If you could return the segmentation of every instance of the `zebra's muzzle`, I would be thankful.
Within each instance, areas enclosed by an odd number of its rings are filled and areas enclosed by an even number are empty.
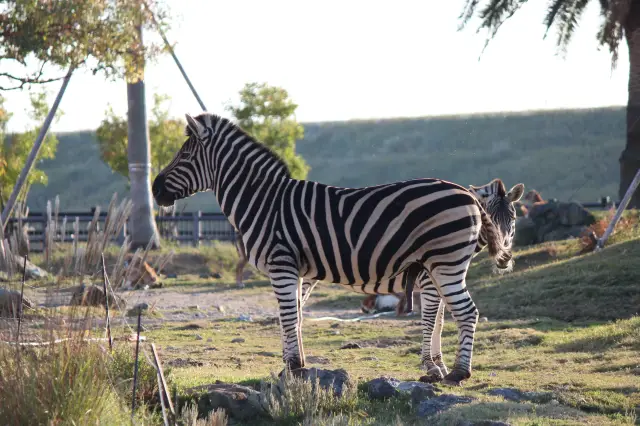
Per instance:
[[[152,185],[152,193],[156,202],[159,206],[166,207],[173,205],[177,197],[172,193],[166,190],[165,183],[165,178],[163,174],[160,174],[156,176]]]

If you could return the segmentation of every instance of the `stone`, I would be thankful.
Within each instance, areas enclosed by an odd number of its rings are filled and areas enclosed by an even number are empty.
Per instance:
[[[315,380],[317,376],[319,384],[323,389],[327,390],[332,388],[336,396],[341,396],[346,385],[350,383],[350,376],[344,369],[330,370],[319,369],[314,367],[310,368],[303,368],[295,370],[293,374],[297,377],[299,377],[305,380]],[[279,379],[282,381],[284,375]]]
[[[320,356],[307,356],[306,358],[306,362],[309,363],[325,365],[331,364],[328,358]]]
[[[516,220],[516,231],[514,241],[514,245],[519,246],[525,246],[535,244],[537,241],[537,227],[535,222],[531,218],[525,217],[521,217]]]
[[[204,339],[201,335],[197,334],[195,336],[196,341],[197,340],[202,340]]]
[[[567,226],[573,226],[577,225],[588,226],[595,222],[595,216],[580,204],[576,202],[571,202],[567,203],[558,203],[558,215],[560,224]]]
[[[368,384],[368,394],[370,399],[384,399],[394,397],[398,395],[399,393],[398,387],[400,383],[400,381],[394,378],[388,377],[382,377],[371,380]]]
[[[444,394],[437,397],[422,401],[417,408],[417,416],[424,417],[431,416],[446,410],[454,405],[470,403],[476,398],[455,395],[451,394]]]
[[[216,279],[221,279],[222,277],[222,275],[220,273],[216,272],[215,271],[212,275],[213,278]]]
[[[244,343],[245,341],[245,339],[243,338],[235,338],[230,342],[233,343]]]
[[[411,391],[411,402],[413,407],[416,407],[423,401],[436,397],[435,388],[432,386],[427,385],[429,384],[419,383],[424,386],[415,386]]]
[[[526,399],[522,393],[519,390],[511,388],[494,388],[487,392],[488,395],[497,396],[502,396],[505,400],[517,402],[521,402],[522,400]]]
[[[205,417],[210,412],[216,409],[223,408],[230,417],[239,420],[246,420],[267,414],[261,403],[261,398],[260,393],[248,387],[235,384],[230,384],[219,383],[215,384],[196,387],[186,391],[186,398],[196,398],[199,414]]]
[[[18,309],[14,309],[19,306],[20,302],[20,292],[13,290],[9,290],[0,288],[0,317],[16,317],[18,313]],[[23,294],[22,303],[23,313],[25,308],[32,308],[36,305]]]
[[[359,344],[354,342],[350,342],[340,347],[339,349],[343,350],[346,349],[359,349],[363,348]]]
[[[70,305],[75,306],[105,306],[105,295],[102,288],[94,285],[88,286],[83,284],[74,289],[71,296]],[[110,292],[108,301],[110,309],[122,308],[126,306],[126,301],[122,298],[114,295]]]

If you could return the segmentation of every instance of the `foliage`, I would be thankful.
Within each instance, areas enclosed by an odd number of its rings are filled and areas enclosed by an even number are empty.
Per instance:
[[[477,0],[467,0],[460,16],[461,24],[460,29],[464,28],[470,19],[476,14],[481,20],[478,30],[484,29],[489,33],[484,47],[494,38],[504,22],[514,15],[528,0],[487,1],[479,11],[481,1]],[[547,13],[544,18],[545,31],[544,38],[548,34],[551,27],[555,25],[557,32],[556,44],[561,50],[565,51],[578,24],[578,21],[587,7],[589,0],[548,0]],[[608,47],[612,56],[613,66],[617,61],[619,44],[623,37],[623,25],[630,8],[630,1],[608,1],[600,0],[602,24],[597,36],[599,43]]]
[[[270,86],[265,83],[247,83],[240,93],[240,104],[236,106],[228,105],[226,109],[233,115],[243,129],[259,141],[274,151],[287,165],[293,178],[301,180],[305,179],[310,169],[302,156],[296,154],[295,149],[296,142],[304,137],[304,127],[295,120],[295,111],[298,105],[290,99],[287,91],[281,87]]]
[[[165,95],[154,94],[154,105],[152,109],[152,115],[149,125],[149,135],[151,150],[152,174],[157,174],[172,158],[175,153],[182,145],[184,141],[184,123],[180,120],[169,117],[168,108],[163,105],[171,98]],[[128,123],[126,118],[118,117],[110,106],[105,117],[96,132],[102,160],[114,171],[125,177],[129,177],[128,162]]]
[[[16,350],[15,346],[0,344],[0,370],[12,373],[0,375],[0,424],[87,424],[118,425],[128,423],[130,418],[130,408],[127,401],[117,391],[113,379],[123,379],[113,375],[111,358],[104,349],[94,344],[81,341],[86,330],[74,330],[70,327],[62,332],[67,334],[71,340],[42,347],[23,347]],[[145,414],[139,410],[137,417]],[[128,384],[131,376],[126,377]],[[69,318],[70,325],[74,319]],[[50,321],[54,318],[48,315]]]
[[[30,93],[31,111],[25,112],[37,124],[23,133],[7,135],[4,130],[11,115],[3,107],[3,99],[0,95],[0,207],[4,206],[10,195],[24,166],[34,144],[40,129],[40,125],[44,120],[50,110],[46,100],[46,92]],[[28,194],[30,186],[34,184],[47,185],[48,179],[46,173],[37,166],[41,159],[54,159],[57,150],[58,140],[54,134],[48,133],[42,144],[35,162],[19,195],[20,200]],[[59,109],[55,118],[59,118],[62,113]]]
[[[56,67],[85,66],[95,73],[101,71],[106,77],[126,76],[135,80],[138,76],[139,63],[130,58],[154,58],[162,49],[155,45],[142,46],[139,41],[136,25],[141,24],[143,28],[149,27],[152,22],[150,10],[154,11],[158,24],[165,30],[168,26],[167,12],[158,1],[148,0],[150,9],[143,7],[145,0],[59,0],[43,1],[21,0],[0,0],[0,29],[0,48],[1,78],[9,84],[0,86],[0,90],[18,89],[33,83],[44,83],[56,80],[63,77],[46,77],[45,66],[50,65]],[[29,72],[35,63],[37,71]]]

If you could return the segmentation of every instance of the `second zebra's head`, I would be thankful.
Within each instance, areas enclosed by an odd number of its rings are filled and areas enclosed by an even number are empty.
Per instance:
[[[504,184],[501,179],[494,179],[490,183],[478,187],[470,185],[470,191],[480,202],[487,212],[498,229],[499,229],[503,239],[503,245],[507,248],[511,248],[515,237],[516,225],[516,210],[513,203],[519,201],[523,194],[524,190],[524,185],[520,183],[514,186],[507,192]]]
[[[211,152],[214,136],[214,129],[220,126],[224,120],[212,114],[202,114],[195,117],[186,114],[187,124],[185,128],[186,141],[177,152],[172,160],[155,178],[152,185],[152,193],[158,205],[164,207],[173,205],[175,201],[188,197],[198,192],[205,191],[211,189],[213,180],[211,166],[212,161]]]

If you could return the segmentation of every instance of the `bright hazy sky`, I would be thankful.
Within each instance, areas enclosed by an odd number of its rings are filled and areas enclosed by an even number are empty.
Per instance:
[[[394,0],[325,0],[321,1],[263,0],[168,0],[175,19],[167,38],[176,42],[176,52],[209,111],[225,115],[224,102],[237,100],[237,93],[246,82],[256,81],[284,87],[298,104],[297,117],[302,122],[517,110],[590,107],[626,104],[628,69],[627,46],[622,42],[618,68],[612,72],[606,48],[597,49],[596,35],[600,22],[598,2],[590,2],[565,59],[556,55],[555,32],[543,41],[544,28],[542,22],[547,1],[528,2],[501,30],[478,61],[484,42],[484,33],[476,34],[476,21],[461,32],[457,32],[458,16],[465,1]],[[122,81],[110,83],[87,72],[73,76],[61,105],[65,116],[52,127],[55,132],[97,128],[109,103],[122,115],[126,114],[126,84]],[[200,112],[198,104],[168,54],[156,63],[149,64],[146,75],[148,108],[154,91],[172,96],[171,113],[176,116]],[[8,107],[14,114],[9,126],[10,130],[22,130],[27,123],[23,111],[28,105],[27,91],[4,93]],[[61,83],[48,84],[51,102]],[[155,36],[147,31],[146,38]]]

